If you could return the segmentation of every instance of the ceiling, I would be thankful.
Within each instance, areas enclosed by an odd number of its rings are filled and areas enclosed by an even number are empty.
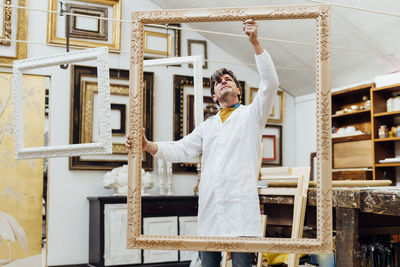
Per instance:
[[[371,80],[376,76],[398,71],[400,70],[400,2],[396,0],[387,0],[383,1],[369,0],[330,1],[325,1],[332,4],[331,15],[331,50],[332,88],[339,88],[364,81]],[[315,92],[315,20],[284,20],[282,21],[259,21],[259,37],[270,39],[261,41],[263,47],[269,51],[276,66],[281,86],[285,91],[295,96],[299,96]],[[226,7],[278,5],[302,5],[319,4],[318,1],[304,0],[249,0],[245,1],[229,0],[151,0],[163,9]],[[249,49],[247,38],[236,37],[207,33],[200,33],[206,38],[222,48],[242,63],[254,63],[252,49]],[[187,24],[190,28],[243,35],[241,22],[227,22],[225,23],[195,23]],[[333,4],[343,4],[347,6],[378,11],[386,14],[380,14],[358,10],[353,8],[336,6]],[[311,45],[298,44],[307,43]]]

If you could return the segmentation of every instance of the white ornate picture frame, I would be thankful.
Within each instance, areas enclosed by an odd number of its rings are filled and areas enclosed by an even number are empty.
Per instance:
[[[110,100],[109,65],[108,54],[108,47],[101,47],[79,51],[60,54],[43,57],[20,60],[13,63],[13,80],[14,114],[15,132],[14,130],[15,142],[15,151],[16,159],[44,158],[53,157],[66,157],[97,154],[108,154],[112,153],[112,139],[110,117],[111,119]],[[22,81],[23,71],[63,64],[82,62],[96,59],[98,76],[99,104],[99,113],[100,123],[99,121],[100,137],[99,142],[95,143],[76,144],[38,147],[24,147],[24,127],[23,104],[23,86]]]
[[[129,133],[133,141],[128,158],[128,233],[127,242],[128,248],[215,251],[267,252],[304,253],[332,253],[332,204],[331,171],[332,167],[331,154],[331,129],[330,114],[331,110],[330,79],[330,6],[307,5],[309,6],[281,6],[201,9],[181,10],[165,10],[132,12],[131,56],[130,77],[130,100]],[[316,23],[316,61],[317,145],[317,185],[316,189],[317,199],[317,214],[316,218],[317,232],[316,238],[245,238],[194,236],[173,236],[141,235],[141,171],[142,139],[142,117],[143,41],[144,24],[194,23],[203,22],[243,21],[250,18],[261,20],[315,19]]]

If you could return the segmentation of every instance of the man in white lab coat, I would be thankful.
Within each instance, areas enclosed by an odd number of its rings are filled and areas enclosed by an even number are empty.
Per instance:
[[[258,173],[258,163],[262,132],[273,105],[279,83],[277,75],[271,58],[258,41],[257,24],[254,20],[248,19],[243,24],[243,30],[248,36],[249,41],[254,50],[257,67],[261,80],[258,92],[252,103],[247,106],[239,105],[240,86],[233,73],[226,69],[220,69],[211,76],[211,89],[212,99],[222,108],[219,112],[202,123],[189,134],[179,141],[171,142],[150,142],[143,134],[143,149],[156,157],[172,162],[184,162],[197,156],[201,155],[201,162],[202,170],[199,188],[198,236],[252,237],[263,236],[257,187]],[[203,267],[218,267],[221,259],[221,252],[199,252]],[[232,253],[233,267],[251,267],[251,253]],[[127,139],[127,147],[132,143]]]

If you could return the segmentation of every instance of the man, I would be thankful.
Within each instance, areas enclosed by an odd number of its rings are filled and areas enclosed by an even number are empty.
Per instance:
[[[275,69],[269,54],[264,50],[258,40],[257,23],[251,19],[247,19],[243,24],[243,31],[248,35],[248,39],[254,50],[257,67],[261,81],[258,92],[252,104],[245,106],[239,104],[240,87],[236,78],[232,72],[226,69],[220,69],[211,76],[211,93],[213,100],[222,108],[219,112],[202,123],[189,134],[179,141],[171,142],[151,142],[143,135],[141,148],[156,157],[172,162],[184,162],[202,154],[201,162],[202,170],[199,189],[198,236],[252,237],[262,236],[263,231],[261,220],[257,187],[258,173],[258,163],[262,132],[273,105],[279,83]],[[221,252],[199,252],[203,267],[220,267]],[[251,253],[232,252],[233,267],[251,267]],[[132,142],[128,138],[126,143],[129,148]]]

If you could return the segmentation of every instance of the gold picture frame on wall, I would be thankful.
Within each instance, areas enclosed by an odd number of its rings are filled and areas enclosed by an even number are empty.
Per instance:
[[[0,46],[6,48],[0,54],[0,66],[8,66],[12,65],[13,61],[16,60],[25,59],[27,56],[27,44],[24,42],[12,42],[7,40],[15,39],[23,41],[27,41],[28,17],[28,10],[20,8],[18,9],[13,9],[10,7],[2,6],[3,10],[1,12],[3,12],[3,27],[1,39]],[[27,7],[27,0],[18,0],[18,6],[23,7]],[[11,5],[12,2],[8,0],[4,0],[3,4],[7,5]],[[11,22],[15,21],[15,23]]]
[[[82,5],[82,13],[87,13],[90,11],[92,14],[96,9],[99,16],[97,16],[99,28],[107,29],[107,33],[102,32],[96,34],[94,30],[87,29],[83,30],[91,33],[87,36],[82,33],[82,28],[79,32],[72,30],[73,35],[70,38],[69,42],[71,47],[86,47],[91,48],[103,46],[107,46],[110,52],[114,52],[119,53],[120,49],[121,35],[121,9],[122,5],[120,0],[80,0],[87,6],[86,10]],[[65,22],[66,16],[61,16],[55,13],[48,13],[47,38],[47,43],[51,44],[66,45],[65,30]],[[60,0],[48,0],[48,11],[60,12]],[[74,16],[70,15],[71,25],[74,26]],[[107,16],[110,20],[102,20],[102,16]],[[75,14],[78,11],[78,6],[74,5]],[[108,26],[106,28],[103,21],[106,21]],[[107,12],[103,11],[99,11],[106,8]],[[94,15],[93,18],[97,18]],[[78,16],[81,14],[76,14]]]
[[[330,90],[330,8],[327,4],[323,6],[309,5],[307,6],[276,6],[229,8],[143,11],[132,12],[130,87],[129,135],[132,139],[132,145],[129,150],[128,161],[128,216],[127,220],[128,228],[127,238],[128,248],[212,251],[270,252],[299,253],[332,253],[332,200],[331,177],[332,162],[331,157]],[[143,235],[141,231],[141,167],[142,145],[142,119],[143,109],[142,105],[143,91],[142,87],[143,73],[143,44],[144,24],[156,24],[206,22],[244,21],[249,18],[260,20],[278,20],[311,19],[316,21],[316,110],[317,138],[316,142],[317,152],[317,185],[316,189],[317,201],[316,206],[317,214],[316,218],[317,232],[316,238],[280,238],[234,237],[178,236]]]
[[[2,32],[0,38],[3,40],[0,40],[0,45],[3,46],[10,46],[11,44],[10,39],[13,39],[11,38],[12,28],[12,8],[5,5],[11,5],[11,0],[3,0],[3,4],[6,6],[2,6],[3,11],[2,13],[3,17],[2,28]]]
[[[155,32],[149,31],[145,31],[144,34],[144,52],[147,53],[166,56],[171,56],[171,35],[166,33]],[[164,50],[157,48],[152,47],[153,45],[157,43],[159,45],[163,43],[162,39],[165,39],[166,45]],[[152,37],[159,40],[158,41],[156,40],[150,41],[151,36]]]

